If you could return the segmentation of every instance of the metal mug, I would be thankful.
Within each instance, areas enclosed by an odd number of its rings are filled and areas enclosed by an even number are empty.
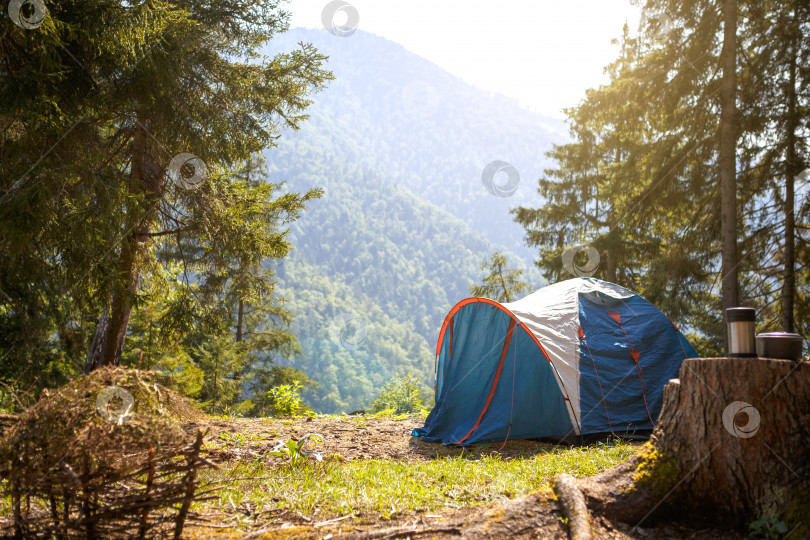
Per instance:
[[[726,309],[726,319],[728,327],[728,343],[726,353],[728,357],[757,357],[755,339],[755,327],[756,313],[755,309],[746,307],[735,307]]]

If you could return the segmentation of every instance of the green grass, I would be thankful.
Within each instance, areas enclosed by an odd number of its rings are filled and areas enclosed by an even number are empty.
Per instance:
[[[610,442],[581,447],[534,448],[535,454],[508,459],[497,454],[498,444],[478,445],[458,456],[441,457],[428,461],[399,461],[387,459],[371,459],[347,461],[337,454],[327,455],[322,464],[309,460],[292,468],[273,458],[222,466],[217,470],[200,471],[201,483],[220,487],[214,499],[193,504],[196,511],[224,512],[228,523],[239,528],[252,526],[257,519],[263,522],[287,512],[304,516],[314,521],[353,514],[369,519],[389,519],[406,512],[440,512],[445,509],[491,504],[546,488],[554,475],[564,472],[580,477],[594,475],[626,459],[638,450],[637,446],[619,442]],[[266,443],[278,434],[273,431],[260,434],[225,432],[208,443],[208,447],[231,446],[244,448]],[[393,416],[381,414],[352,417],[338,416],[327,418],[336,422],[349,420],[363,428],[370,418],[406,419],[408,415]],[[10,511],[9,499],[0,497],[0,515],[8,515]],[[283,424],[297,425],[294,419],[272,419]]]
[[[502,459],[496,454],[486,455],[477,460],[464,457],[446,457],[427,462],[419,461],[406,462],[383,459],[361,460],[346,462],[327,460],[322,464],[308,462],[294,468],[260,462],[207,472],[204,479],[220,483],[219,499],[208,503],[227,511],[248,504],[259,512],[285,510],[312,518],[317,511],[317,520],[354,513],[373,514],[387,520],[404,511],[436,511],[446,507],[454,508],[493,503],[548,487],[551,477],[563,471],[578,477],[594,475],[624,460],[636,451],[637,447],[621,443],[610,443],[578,448],[561,447],[529,458]]]
[[[272,433],[266,434],[231,432],[220,433],[217,437],[217,439],[211,443],[206,443],[206,448],[211,448],[224,445],[231,446],[236,446],[240,447],[261,444],[267,442],[267,436],[274,437],[279,434],[273,429]]]

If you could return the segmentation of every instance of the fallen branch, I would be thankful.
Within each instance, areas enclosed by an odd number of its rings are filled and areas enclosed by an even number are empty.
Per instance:
[[[440,534],[456,535],[461,536],[462,534],[461,528],[455,527],[426,527],[422,528],[416,527],[400,527],[398,528],[392,528],[355,534],[349,534],[341,537],[342,540],[371,540],[407,537],[429,534],[433,535]]]
[[[355,516],[354,512],[346,515],[336,518],[320,522],[313,525],[315,527],[322,527],[342,521]]]

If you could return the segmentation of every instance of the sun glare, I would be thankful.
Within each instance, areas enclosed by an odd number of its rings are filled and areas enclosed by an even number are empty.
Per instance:
[[[358,29],[390,39],[477,87],[516,98],[525,108],[562,119],[561,109],[575,104],[583,97],[586,89],[597,86],[607,81],[602,68],[616,57],[617,47],[610,42],[620,36],[625,22],[635,31],[639,20],[639,8],[632,6],[628,0],[545,0],[535,1],[507,0],[499,2],[414,0],[406,2],[399,0],[354,0],[348,3],[356,9],[360,19]],[[321,14],[329,2],[325,0],[294,0],[285,8],[292,13],[291,25],[312,28],[322,27]],[[336,13],[335,23],[347,20],[345,13]]]

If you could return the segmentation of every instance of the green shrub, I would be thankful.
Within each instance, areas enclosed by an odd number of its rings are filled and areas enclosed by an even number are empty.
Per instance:
[[[279,417],[286,417],[309,413],[310,409],[303,401],[301,397],[301,392],[303,388],[302,382],[294,381],[293,384],[286,384],[274,386],[266,393],[272,402],[271,405],[272,416]]]
[[[394,414],[413,413],[421,413],[425,411],[424,398],[422,386],[418,378],[410,373],[408,375],[395,377],[387,382],[380,393],[373,401],[371,405],[371,409],[374,413],[387,410],[391,410]]]
[[[749,524],[749,538],[765,540],[780,540],[787,537],[788,529],[786,524],[775,516],[768,516],[760,519]]]
[[[310,440],[315,446],[323,442],[323,437],[318,434],[308,433],[298,441],[292,440],[285,442],[278,442],[268,454],[269,455],[283,458],[287,460],[287,464],[292,467],[304,462],[309,458],[315,459],[318,463],[324,459],[319,452],[302,450]]]

